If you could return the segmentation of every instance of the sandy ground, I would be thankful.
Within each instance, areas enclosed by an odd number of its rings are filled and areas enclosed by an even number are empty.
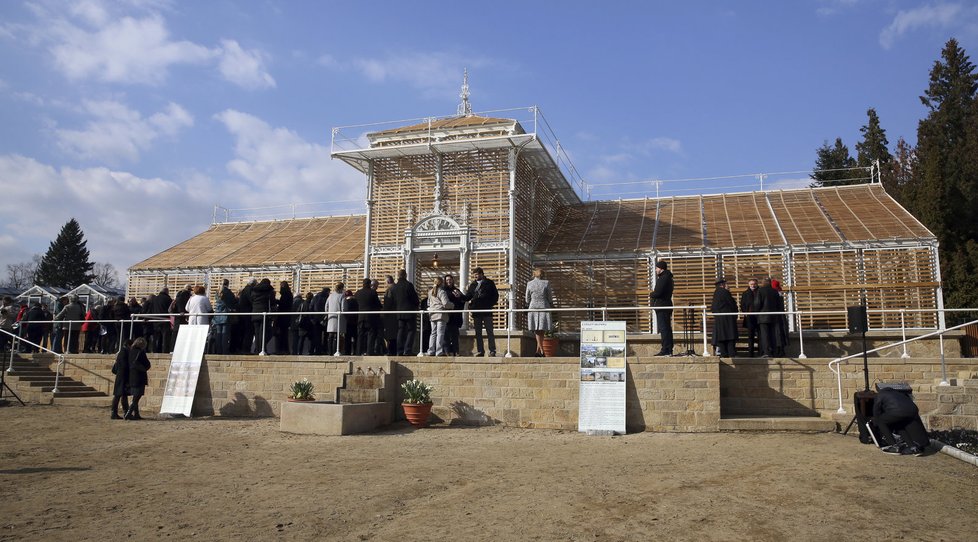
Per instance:
[[[415,431],[402,423],[378,434],[344,437],[315,437],[280,433],[277,419],[218,419],[111,421],[104,409],[58,406],[0,407],[0,540],[145,540],[149,539],[250,540],[300,539],[309,540],[834,540],[844,539],[978,540],[978,469],[940,453],[920,458],[883,455],[849,437],[831,434],[638,434],[621,437],[590,437],[572,432],[484,428],[436,427]]]

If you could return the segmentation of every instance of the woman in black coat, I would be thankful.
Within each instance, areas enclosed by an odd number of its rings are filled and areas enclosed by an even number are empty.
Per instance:
[[[287,281],[281,281],[280,285],[277,309],[280,314],[276,319],[276,354],[289,354],[289,331],[292,321],[292,317],[289,313],[293,310],[294,296]],[[296,352],[291,352],[294,356]]]
[[[116,376],[114,384],[111,419],[122,419],[118,412],[118,407],[121,402],[124,413],[128,413],[129,409],[129,350],[128,346],[124,346],[118,353],[112,368],[112,373]]]
[[[152,367],[146,353],[146,342],[143,338],[139,338],[134,341],[132,346],[129,351],[129,383],[132,400],[130,408],[125,417],[128,420],[138,420],[142,419],[139,412],[138,404],[145,392],[145,388],[148,383],[147,371]]]
[[[736,350],[736,343],[738,336],[737,317],[738,307],[736,302],[727,288],[726,281],[722,278],[716,281],[716,287],[711,306],[711,313],[733,313],[735,314],[714,316],[713,339],[718,348],[718,357],[734,357]]]

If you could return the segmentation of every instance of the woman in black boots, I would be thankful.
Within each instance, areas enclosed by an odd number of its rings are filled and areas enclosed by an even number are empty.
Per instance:
[[[125,418],[129,420],[138,420],[142,419],[139,413],[138,404],[145,391],[145,388],[148,383],[147,371],[152,367],[146,353],[146,342],[143,338],[139,338],[134,341],[132,346],[129,351],[129,379],[130,391],[132,395],[132,402]]]
[[[118,412],[120,401],[125,415],[129,410],[129,402],[128,397],[129,393],[129,348],[127,343],[118,353],[114,364],[112,368],[112,373],[116,376],[113,391],[112,412],[111,419],[122,419]]]

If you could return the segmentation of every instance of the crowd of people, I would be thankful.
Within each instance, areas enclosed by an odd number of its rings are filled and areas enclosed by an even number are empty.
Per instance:
[[[395,277],[387,275],[384,297],[378,295],[379,281],[365,278],[356,292],[341,282],[314,293],[294,295],[288,281],[280,281],[277,292],[269,279],[252,279],[236,294],[226,279],[212,304],[203,285],[187,285],[171,297],[168,287],[139,300],[120,297],[86,310],[75,295],[58,300],[54,313],[44,303],[15,305],[9,296],[0,304],[0,328],[57,353],[78,353],[81,336],[82,352],[107,354],[119,351],[130,336],[144,339],[146,353],[171,353],[181,324],[210,325],[208,352],[213,354],[368,355],[408,355],[451,356],[459,354],[459,335],[466,303],[474,325],[476,356],[497,356],[492,310],[500,298],[495,284],[476,266],[471,283],[462,291],[451,272],[435,278],[422,299],[402,268]],[[711,341],[716,355],[733,358],[743,328],[749,356],[782,357],[788,344],[788,325],[780,282],[766,276],[760,283],[752,278],[737,302],[723,277],[718,279],[710,308],[715,315]],[[542,269],[536,268],[526,288],[527,329],[536,335],[536,356],[543,356],[543,335],[552,328],[553,294]],[[674,343],[672,330],[674,278],[666,261],[655,263],[656,282],[650,300],[661,341],[659,356],[673,355]],[[7,348],[9,336],[0,332],[0,352]],[[423,311],[419,342],[417,312]],[[24,343],[21,350],[29,352],[38,348]]]

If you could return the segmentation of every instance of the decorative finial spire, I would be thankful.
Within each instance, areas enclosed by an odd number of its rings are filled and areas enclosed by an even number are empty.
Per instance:
[[[464,71],[462,89],[460,95],[462,101],[459,105],[457,111],[458,116],[472,116],[472,109],[469,100],[469,90],[467,68]]]

